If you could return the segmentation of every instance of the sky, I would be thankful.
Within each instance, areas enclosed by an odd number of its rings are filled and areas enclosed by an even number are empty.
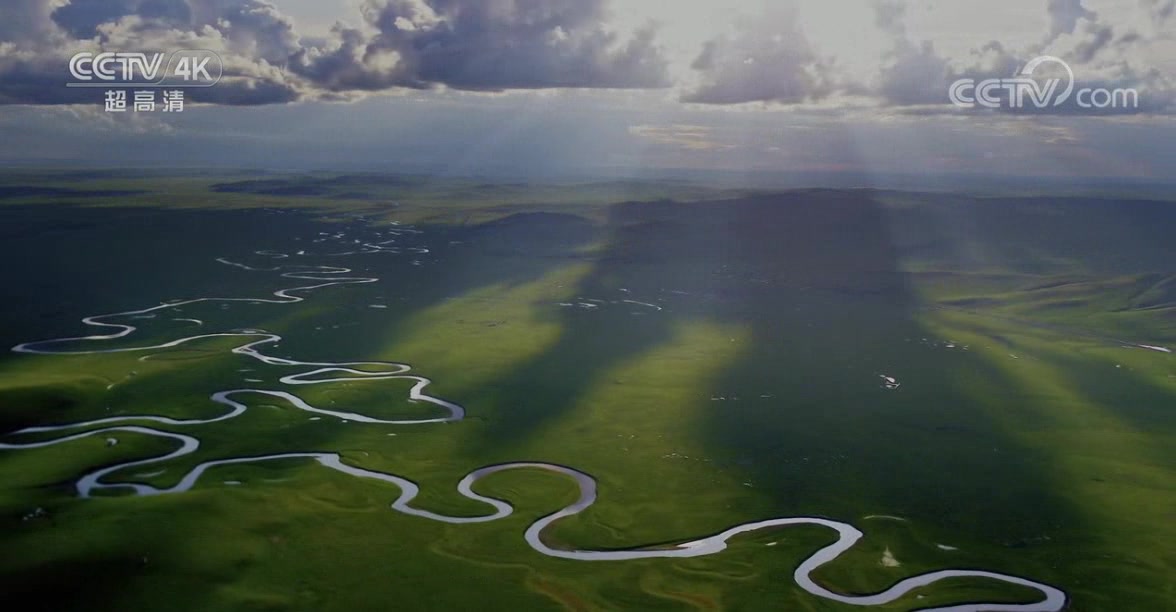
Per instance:
[[[0,164],[213,166],[266,169],[313,168],[485,174],[634,176],[663,170],[876,175],[943,175],[1170,180],[1176,163],[1176,0],[321,0],[4,0],[0,5]],[[184,112],[106,112],[101,89],[67,88],[69,59],[78,52],[172,51],[207,48],[223,58],[223,76],[214,87],[187,90]],[[1040,55],[1061,59],[1070,69],[1079,94],[1058,105],[961,109],[948,96],[954,83],[1013,77]],[[1082,90],[1135,91],[1139,102],[1101,110],[1079,104]],[[1038,80],[1065,76],[1054,62],[1034,73]]]

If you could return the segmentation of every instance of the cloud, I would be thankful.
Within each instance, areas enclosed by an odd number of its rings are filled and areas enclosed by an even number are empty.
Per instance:
[[[904,45],[892,53],[892,62],[884,67],[880,75],[876,92],[888,103],[898,105],[909,105],[943,103],[948,101],[947,90],[944,84],[950,82],[951,71],[947,60],[939,56],[929,41],[919,45]]]
[[[777,5],[761,18],[740,20],[732,34],[724,34],[706,42],[700,54],[693,62],[692,68],[700,73],[701,85],[683,96],[682,101],[706,104],[736,104],[750,102],[767,102],[798,103],[819,100],[831,94],[837,88],[833,81],[831,60],[817,55],[799,26],[794,8],[789,5]]]
[[[1138,0],[1139,12],[1116,12],[1114,21],[1087,8],[1081,0],[1044,0],[1042,5],[1048,26],[1037,41],[1015,50],[996,38],[962,55],[946,56],[929,41],[915,39],[907,29],[907,0],[874,0],[874,25],[888,41],[873,76],[851,79],[834,58],[825,55],[806,38],[793,10],[776,8],[741,23],[733,33],[719,34],[706,43],[693,65],[702,83],[682,97],[684,101],[717,104],[760,102],[811,108],[845,103],[896,108],[907,114],[959,113],[947,96],[952,83],[963,78],[981,80],[1014,76],[1032,59],[1045,54],[1061,57],[1075,70],[1078,88],[1138,89],[1140,96],[1140,107],[1116,111],[1161,114],[1176,114],[1176,84],[1168,74],[1147,64],[1157,53],[1149,47],[1164,36],[1167,21],[1176,13],[1176,0]],[[1008,109],[1012,112],[1064,114],[1107,114],[1112,110],[1083,109],[1072,99],[1064,105],[1045,109]]]
[[[1006,50],[998,41],[993,41],[967,58],[957,58],[949,63],[950,69],[943,83],[948,83],[962,77],[978,80],[1015,76],[1030,59],[1045,55],[1061,58],[1074,71],[1075,87],[1082,89],[1132,90],[1140,93],[1138,107],[1102,110],[1081,107],[1073,96],[1063,105],[1041,109],[1034,107],[1001,110],[1013,114],[1094,115],[1123,113],[1140,114],[1170,114],[1176,111],[1174,83],[1160,71],[1146,66],[1149,46],[1155,39],[1139,34],[1141,23],[1125,12],[1119,15],[1114,23],[1108,23],[1097,13],[1086,8],[1081,0],[1047,0],[1045,6],[1049,26],[1037,42],[1017,51]],[[1148,21],[1159,23],[1166,19],[1164,8],[1152,10]],[[916,111],[926,113],[955,112],[950,106],[926,108]],[[1165,0],[1140,0],[1140,6],[1158,5]],[[922,104],[933,104],[938,101],[930,97],[922,100]],[[987,54],[988,61],[976,61]],[[1061,76],[1047,71],[1046,76]]]
[[[354,100],[374,92],[441,88],[477,92],[548,89],[650,89],[670,86],[667,60],[650,25],[623,36],[609,27],[608,0],[362,0],[354,24],[339,24],[323,37],[309,38],[269,0],[0,0],[0,104],[69,104],[94,101],[93,93],[64,87],[69,57],[78,52],[197,48],[215,51],[224,59],[224,78],[216,87],[189,91],[191,101],[230,105],[255,105],[307,100]],[[846,63],[836,53],[860,53],[859,47],[833,42],[800,20],[793,0],[768,2],[763,13],[736,19],[729,29],[718,30],[688,58],[694,79],[681,85],[680,101],[710,105],[757,103],[829,109],[847,105],[893,107],[908,112],[956,112],[946,99],[950,84],[958,78],[984,79],[1012,76],[1033,57],[1047,53],[1067,60],[1085,85],[1140,89],[1143,112],[1176,113],[1172,67],[1155,64],[1175,49],[1172,31],[1176,0],[1120,0],[1118,8],[1092,11],[1083,0],[1037,0],[1046,23],[1037,39],[1013,45],[998,37],[967,52],[945,51],[917,34],[928,29],[908,27],[908,17],[926,18],[922,11],[908,16],[908,0],[877,0],[854,8],[874,11],[874,23],[861,21],[867,35],[881,34],[878,52]],[[1078,112],[1072,108],[1057,108],[1056,113]]]
[[[204,49],[214,51],[222,58],[223,72],[221,80],[213,87],[187,89],[188,101],[232,105],[253,105],[290,102],[301,98],[308,93],[306,84],[284,70],[286,54],[274,51],[283,39],[274,30],[244,28],[236,10],[266,10],[270,8],[267,4],[250,0],[225,9],[215,26],[211,24],[185,27],[172,27],[159,21],[135,16],[125,17],[114,23],[99,26],[97,40],[101,41],[102,49]]]
[[[1176,0],[1142,0],[1142,4],[1148,12],[1154,25],[1158,26],[1163,24],[1176,13]]]
[[[1074,32],[1080,20],[1095,21],[1098,15],[1084,7],[1081,0],[1047,0],[1046,12],[1049,18],[1049,27],[1048,40],[1052,40],[1063,34],[1069,34]]]
[[[248,105],[287,102],[298,99],[308,92],[307,85],[283,70],[289,55],[297,51],[297,37],[292,24],[265,0],[20,0],[0,8],[0,44],[0,104],[73,104],[94,101],[93,90],[67,88],[69,58],[79,52],[204,49],[216,52],[224,61],[224,78],[213,88],[188,89],[189,101],[236,105]]]
[[[51,16],[59,3],[42,0],[7,0],[0,4],[0,43],[7,42],[39,41],[52,37],[56,32],[56,27]]]
[[[955,62],[941,55],[930,41],[915,42],[911,39],[906,28],[907,10],[905,0],[880,0],[874,4],[876,25],[890,38],[890,49],[883,55],[878,77],[866,89],[885,104],[895,106],[946,105],[949,101],[948,92],[951,83],[961,78],[983,78],[1010,76],[1023,64],[998,41],[991,41]]]
[[[125,17],[134,16],[156,21],[170,25],[178,25],[188,22],[191,17],[190,8],[184,0],[68,0],[51,12],[53,22],[75,39],[86,39],[97,36],[100,25],[114,23]]]
[[[652,28],[644,28],[626,42],[602,25],[606,21],[605,0],[371,0],[363,8],[367,29],[336,28],[332,39],[324,45],[307,48],[291,69],[330,90],[376,90],[391,87],[425,88],[440,85],[459,90],[488,91],[559,88],[651,88],[668,86],[665,60],[654,43]]]
[[[665,61],[655,43],[653,28],[644,28],[626,40],[606,28],[605,0],[367,0],[362,7],[362,28],[336,27],[325,41],[302,39],[292,21],[267,0],[6,0],[0,8],[0,104],[70,104],[82,101],[81,92],[64,88],[68,58],[77,52],[201,49],[216,51],[224,59],[224,80],[213,88],[189,91],[194,101],[233,105],[280,103],[303,99],[350,99],[362,93],[397,88],[429,88],[438,86],[477,91],[560,88],[647,88],[668,86]]]

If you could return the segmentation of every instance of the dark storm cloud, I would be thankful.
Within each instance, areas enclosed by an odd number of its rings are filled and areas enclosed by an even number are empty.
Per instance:
[[[72,0],[53,11],[51,17],[54,22],[73,37],[81,39],[91,38],[97,35],[99,26],[115,22],[124,17],[137,16],[173,25],[186,24],[191,18],[191,12],[185,0]]]
[[[54,65],[59,69],[47,71],[45,62],[9,57],[0,57],[0,75],[3,75],[3,81],[0,85],[0,105],[13,104],[50,104],[93,103],[96,99],[91,91],[63,87],[64,81],[60,75],[68,73],[65,61]]]
[[[0,4],[0,44],[7,42],[34,41],[51,35],[55,29],[51,16],[54,11],[53,4],[44,0],[6,0]]]
[[[605,0],[369,0],[362,6],[363,28],[336,27],[326,40],[303,40],[292,21],[267,0],[45,0],[7,0],[0,7],[0,103],[63,104],[78,102],[78,94],[65,88],[67,59],[78,51],[206,49],[217,52],[224,60],[225,81],[206,91],[193,92],[192,99],[228,105],[278,103],[310,98],[346,99],[359,92],[443,86],[455,89],[482,91],[558,88],[643,88],[667,86],[665,60],[654,43],[652,29],[643,29],[625,41],[605,27]]]

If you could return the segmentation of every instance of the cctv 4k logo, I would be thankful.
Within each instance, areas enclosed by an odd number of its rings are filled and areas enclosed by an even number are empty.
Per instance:
[[[223,64],[218,54],[208,50],[181,50],[170,53],[119,52],[79,53],[73,56],[69,63],[69,70],[72,80],[66,83],[67,87],[99,87],[103,88],[120,87],[153,88],[212,87],[222,78]]]

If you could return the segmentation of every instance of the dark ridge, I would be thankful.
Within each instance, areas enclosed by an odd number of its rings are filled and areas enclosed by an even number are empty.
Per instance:
[[[17,185],[15,186],[0,186],[0,199],[13,199],[34,197],[71,198],[85,198],[122,197],[142,194],[148,192],[143,190],[80,190],[64,188]]]

